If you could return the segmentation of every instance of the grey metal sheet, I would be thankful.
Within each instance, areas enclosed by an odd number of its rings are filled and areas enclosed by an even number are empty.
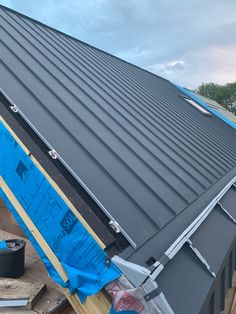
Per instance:
[[[165,270],[161,273],[157,279],[158,285],[165,295],[172,308],[176,314],[196,314],[200,313],[217,314],[223,309],[225,296],[231,284],[232,274],[235,269],[235,256],[236,234],[235,230],[236,226],[226,217],[219,211],[215,209],[192,237],[191,240],[196,248],[197,248],[216,274],[216,280],[211,276],[202,263],[198,260],[189,247],[186,244],[175,257],[174,259],[167,264]],[[230,199],[235,206],[235,198]],[[236,207],[235,209],[235,218],[236,216]]]
[[[122,228],[139,247],[156,234],[232,169],[236,164],[236,140],[234,131],[215,116],[206,117],[181,99],[179,90],[169,82],[130,64],[5,8],[0,6],[1,25],[0,70],[0,86],[15,103],[41,135],[58,153],[72,171],[75,176],[83,182],[101,207],[120,224]]]

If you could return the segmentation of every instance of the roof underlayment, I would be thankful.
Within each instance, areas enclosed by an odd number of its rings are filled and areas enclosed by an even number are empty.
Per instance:
[[[212,313],[218,313],[222,306],[216,293],[224,295],[229,285],[230,274],[235,268],[235,221],[231,218],[236,218],[236,191],[232,184],[221,200],[229,215],[216,203],[207,217],[170,260],[165,258],[165,253],[182,233],[195,221],[236,175],[236,141],[235,130],[212,112],[206,116],[187,102],[183,96],[191,97],[186,90],[178,88],[168,81],[4,7],[0,6],[1,32],[0,62],[1,114],[43,167],[71,199],[77,209],[105,245],[110,256],[118,255],[124,259],[153,271],[160,261],[165,265],[157,278],[158,285],[175,313]],[[55,160],[49,155],[48,151],[54,152]],[[216,278],[211,275],[214,271]]]

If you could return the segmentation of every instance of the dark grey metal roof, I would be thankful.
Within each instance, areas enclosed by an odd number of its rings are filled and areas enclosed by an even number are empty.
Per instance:
[[[214,116],[205,116],[187,103],[180,97],[181,93],[172,83],[130,64],[1,6],[0,10],[1,20],[1,38],[0,87],[18,107],[32,127],[49,146],[56,150],[63,162],[109,217],[117,221],[126,237],[138,248],[152,238],[174,220],[210,189],[236,166],[236,144],[235,131]],[[194,212],[184,222],[193,218]]]
[[[232,285],[232,275],[236,268],[236,227],[234,222],[216,205],[210,215],[198,229],[191,238],[192,243],[200,252],[217,275],[214,279],[204,266],[193,253],[188,245],[183,246],[174,259],[168,263],[165,269],[158,277],[158,284],[160,288],[164,293],[170,304],[176,314],[187,314],[192,313],[211,314],[220,313],[224,308],[225,296],[228,290]],[[235,219],[236,217],[236,187],[232,187],[225,195],[220,202]]]
[[[236,131],[214,115],[205,115],[192,106],[182,98],[182,92],[168,81],[97,49],[0,5],[1,28],[0,33],[0,86],[2,94],[10,99],[19,108],[22,118],[9,111],[9,104],[4,97],[0,97],[0,111],[17,133],[38,157],[48,171],[53,173],[55,180],[63,181],[65,189],[73,194],[71,198],[79,207],[84,207],[80,211],[92,227],[101,237],[109,248],[117,239],[97,213],[97,209],[78,197],[78,187],[73,180],[64,181],[59,163],[48,162],[38,138],[42,139],[48,147],[55,149],[61,161],[78,181],[81,194],[84,188],[109,218],[117,221],[126,237],[135,248],[128,247],[119,255],[130,261],[147,267],[149,257],[154,261],[158,261],[177,238],[236,175]],[[174,258],[167,263],[157,279],[159,287],[176,313],[218,313],[222,307],[224,296],[229,286],[232,273],[236,268],[235,237],[235,224],[216,207],[190,238],[217,276],[214,280],[187,245],[183,246]],[[222,199],[222,203],[235,219],[236,190],[232,186]],[[31,129],[39,136],[31,135]]]

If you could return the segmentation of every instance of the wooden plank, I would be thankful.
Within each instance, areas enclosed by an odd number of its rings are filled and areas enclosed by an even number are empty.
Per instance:
[[[108,299],[102,290],[95,295],[88,298],[87,299],[84,306],[84,309],[86,309],[88,314],[99,314],[103,313],[105,314],[109,313],[111,305],[110,301]],[[78,297],[79,296],[75,295],[77,302],[80,302]]]
[[[28,299],[28,303],[25,307],[25,309],[33,309],[34,306],[37,302],[42,296],[46,290],[46,286],[44,283],[26,278],[24,280],[16,279],[5,278],[1,278],[0,283],[0,298],[5,299],[17,299],[26,298]]]
[[[233,287],[229,289],[226,295],[225,299],[224,310],[220,313],[223,314],[230,314],[233,300],[235,293],[235,287]]]
[[[40,171],[47,179],[60,196],[71,210],[81,223],[95,240],[103,250],[107,247],[105,245],[89,225],[67,197],[66,196],[56,183],[48,174],[44,169],[39,163],[36,158],[32,155],[28,149],[6,122],[3,118],[4,117],[0,116],[0,120],[15,139],[17,142],[25,152],[30,157],[32,161],[37,167]]]
[[[50,261],[55,268],[62,279],[65,283],[68,279],[68,276],[60,262],[43,237],[31,220],[27,213],[18,201],[6,183],[0,175],[0,186],[24,222],[27,227],[30,231]],[[99,314],[109,313],[110,304],[101,291],[95,295],[87,298],[86,302],[83,306],[76,294],[72,295],[69,294],[68,290],[64,290],[64,294],[66,291],[66,296],[76,312],[76,313]]]
[[[68,290],[66,289],[62,289],[65,291],[63,291],[67,299],[75,311],[76,313],[83,314],[87,314],[89,313],[89,309],[84,309],[84,306],[79,302],[81,301],[77,302],[79,301],[75,298],[75,295],[70,294]],[[101,312],[100,312],[101,314],[103,313]]]
[[[85,304],[81,304],[81,303],[77,294],[70,294],[66,291],[66,296],[68,300],[77,313],[84,314],[108,314],[110,310],[111,304],[107,297],[106,296],[101,290],[99,293],[86,299]]]

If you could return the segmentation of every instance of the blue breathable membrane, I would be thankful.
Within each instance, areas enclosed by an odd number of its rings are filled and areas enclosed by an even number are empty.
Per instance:
[[[71,293],[76,292],[83,303],[87,296],[95,294],[102,289],[105,285],[119,277],[121,273],[113,263],[106,263],[107,259],[107,255],[77,218],[64,201],[37,167],[17,142],[2,122],[0,122],[0,175],[8,186],[18,201],[27,213],[32,221],[55,254],[58,259],[64,268],[68,276],[68,282],[64,283],[57,272],[24,223],[2,190],[0,188],[0,195],[13,215],[21,226],[43,261],[47,269],[50,276],[58,283],[63,286],[68,288]]]
[[[0,242],[0,250],[7,250],[8,248],[6,241],[7,240],[3,240],[1,241]]]

